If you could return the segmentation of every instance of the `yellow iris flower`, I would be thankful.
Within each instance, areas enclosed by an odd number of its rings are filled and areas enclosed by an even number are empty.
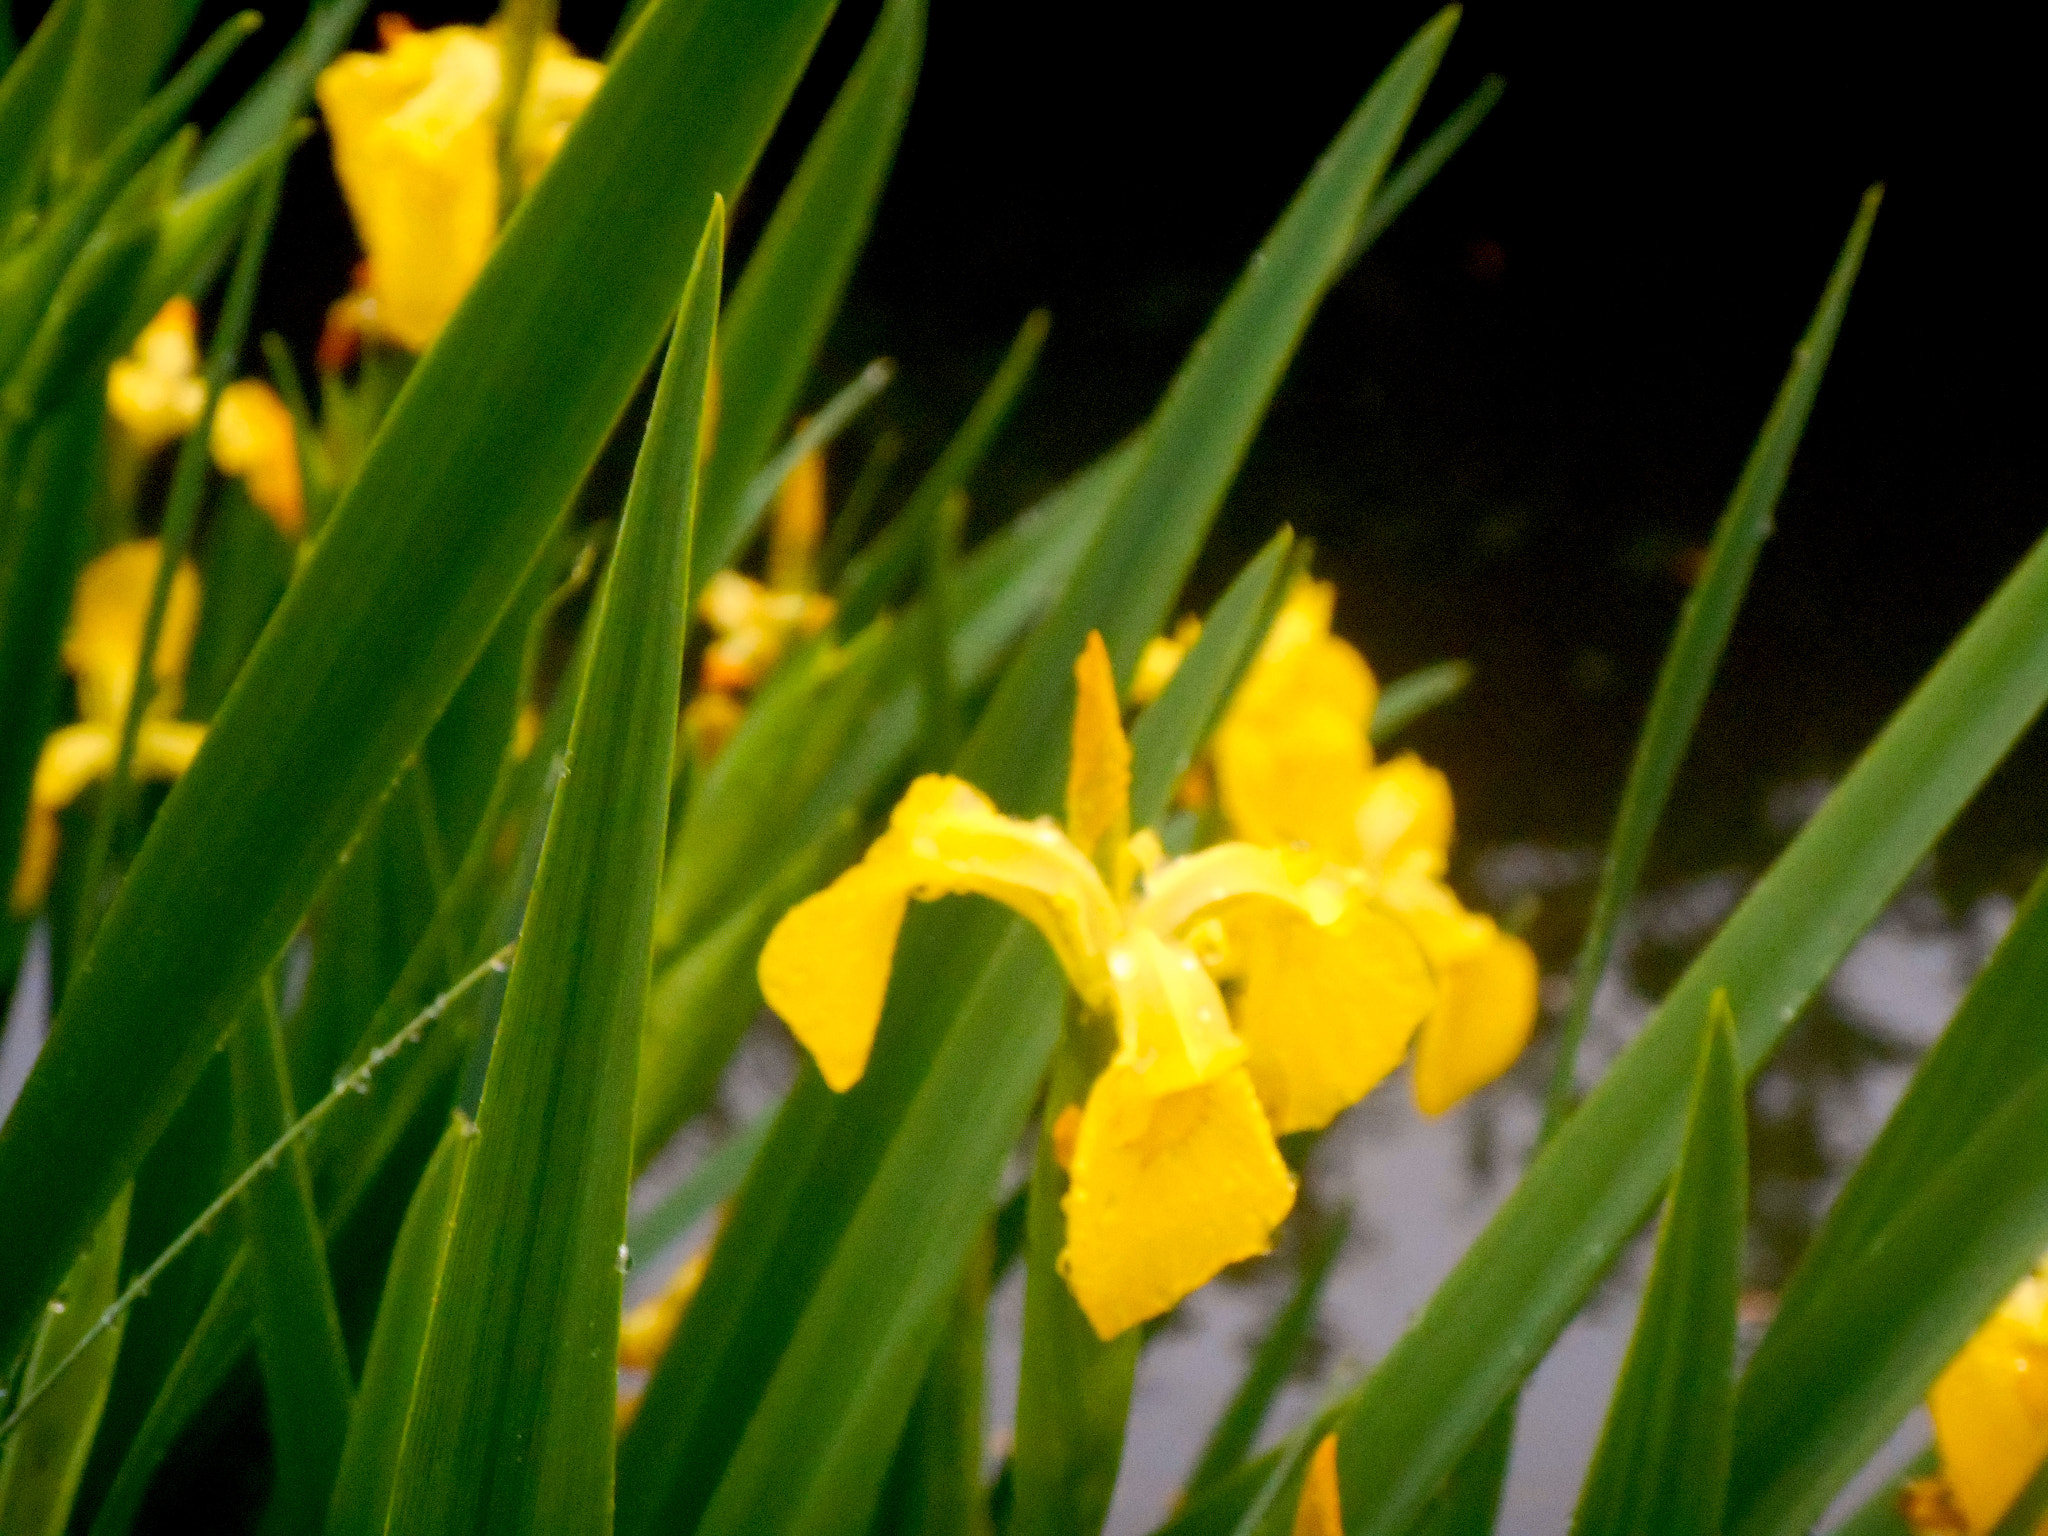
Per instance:
[[[1061,1272],[1096,1332],[1105,1339],[1166,1311],[1229,1264],[1265,1251],[1295,1192],[1274,1135],[1324,1124],[1394,1068],[1435,995],[1427,964],[1407,927],[1351,884],[1322,877],[1321,861],[1233,842],[1167,863],[1150,833],[1128,834],[1129,755],[1106,649],[1093,635],[1080,660],[1065,825],[1006,817],[967,782],[933,774],[914,782],[861,862],[784,916],[758,963],[762,991],[838,1092],[862,1077],[881,1014],[907,903],[967,892],[997,900],[1031,921],[1049,942],[1084,1010],[1114,1033],[1113,1052],[1060,1137],[1069,1179]]]
[[[1331,631],[1335,587],[1305,579],[1295,587],[1215,734],[1210,757],[1223,813],[1239,836],[1258,844],[1305,847],[1347,870],[1349,879],[1405,919],[1420,941],[1439,982],[1435,1007],[1419,1032],[1413,1081],[1417,1105],[1436,1115],[1507,1070],[1527,1043],[1537,1014],[1539,972],[1532,950],[1488,917],[1466,910],[1444,880],[1455,822],[1446,778],[1410,753],[1376,766],[1368,737],[1379,690],[1364,657]]]
[[[166,302],[143,330],[129,353],[110,367],[105,387],[108,414],[124,429],[139,451],[146,455],[193,430],[205,406],[206,387],[199,375],[196,308],[188,298],[175,296]]]
[[[304,490],[294,422],[289,410],[272,386],[257,379],[243,379],[225,387],[216,406],[208,445],[215,463],[223,474],[242,477],[251,502],[271,520],[283,537],[295,543],[305,531]]]
[[[25,914],[40,906],[47,894],[58,846],[57,815],[88,786],[111,773],[134,687],[150,596],[163,555],[157,539],[122,543],[90,563],[80,575],[62,648],[62,662],[75,679],[80,722],[56,730],[44,743],[33,777],[29,813],[10,899],[14,913]],[[132,771],[137,780],[174,778],[186,770],[203,740],[204,726],[172,719],[181,704],[183,680],[197,626],[201,589],[196,571],[185,561],[174,575],[153,664],[154,689],[136,742]]]
[[[320,73],[315,93],[332,138],[336,172],[367,258],[367,303],[358,312],[375,330],[415,353],[426,349],[480,272],[497,232],[501,202],[498,140],[502,89],[501,53],[494,29],[453,25],[420,32],[397,18],[385,18],[380,54],[346,52]],[[603,65],[578,57],[560,37],[551,35],[538,42],[516,122],[513,151],[525,186],[536,181],[603,80]]]
[[[755,689],[781,658],[793,637],[816,635],[831,621],[837,609],[832,600],[815,590],[817,553],[822,540],[825,517],[825,466],[822,451],[815,450],[801,458],[778,491],[769,536],[768,579],[766,584],[733,570],[713,575],[699,601],[698,613],[716,636],[704,654],[700,685],[706,695],[730,695]]]
[[[2020,1283],[1937,1379],[1927,1398],[1942,1469],[1938,1476],[1911,1484],[1904,1500],[1910,1522],[1925,1536],[1981,1536],[1995,1529],[2048,1454],[2048,1259]],[[2048,1520],[2037,1530],[2048,1534]]]

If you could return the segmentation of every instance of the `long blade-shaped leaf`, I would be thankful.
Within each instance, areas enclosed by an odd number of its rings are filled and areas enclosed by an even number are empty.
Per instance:
[[[2048,1148],[2038,1133],[2048,1074],[2042,999],[2048,984],[2048,882],[2042,880],[1843,1195],[1786,1293],[1786,1307],[1766,1335],[1741,1384],[1727,1529],[1757,1534],[1805,1527],[1891,1430],[1940,1369],[2048,1244]]]
[[[31,190],[40,168],[55,106],[62,91],[75,38],[86,7],[85,0],[58,0],[45,14],[29,41],[8,65],[4,79],[0,79],[0,227],[10,226]]]
[[[457,1114],[417,1185],[394,1247],[366,1355],[362,1379],[327,1514],[324,1536],[383,1536],[399,1454],[412,1405],[434,1300],[441,1281],[456,1201],[477,1141],[473,1125]]]
[[[184,188],[189,194],[210,187],[244,168],[286,129],[309,101],[316,76],[347,42],[368,0],[315,0],[302,26],[258,82],[239,101],[209,139],[185,177]]]
[[[1675,1161],[1697,1030],[1713,987],[1727,985],[1738,1021],[1741,1065],[1751,1072],[2048,698],[2048,541],[2033,549],[1684,976],[1599,1089],[1574,1114],[1354,1401],[1339,1446],[1350,1532],[1397,1533],[1415,1516],[1475,1433],[1554,1339],[1651,1206]]]
[[[1573,1100],[1577,1052],[1623,911],[1632,898],[1654,834],[1711,686],[1812,408],[1861,265],[1881,193],[1868,191],[1826,289],[1716,530],[1700,580],[1689,596],[1663,665],[1647,719],[1640,736],[1574,976],[1573,999],[1562,1030],[1546,1111],[1546,1125],[1553,1129],[1568,1114]]]
[[[371,806],[388,790],[479,652],[643,371],[671,314],[706,200],[743,182],[831,9],[831,0],[663,0],[646,12],[548,174],[520,208],[464,304],[416,371],[213,725],[200,757],[171,793],[106,920],[37,1067],[0,1135],[0,1202],[20,1236],[0,1277],[0,1357],[10,1357],[75,1250],[188,1090],[258,975],[276,956]]]
[[[325,1511],[347,1433],[354,1389],[301,1144],[293,1143],[251,1189],[243,1207],[253,1263],[258,1338],[277,1476],[267,1518],[279,1530],[310,1530]],[[255,1163],[295,1120],[281,1027],[266,984],[249,1007],[230,1047],[237,1154],[244,1163]]]
[[[1736,1319],[1746,1201],[1747,1162],[1741,1075],[1737,1063],[1733,1023],[1724,994],[1716,993],[1710,1008],[1680,1162],[1667,1200],[1653,1265],[1626,1360],[1574,1521],[1575,1536],[1624,1536],[1653,1530],[1663,1536],[1711,1536],[1719,1530],[1729,1456]]]
[[[615,1374],[637,1057],[669,787],[696,498],[698,437],[714,348],[724,229],[723,204],[715,200],[687,285],[595,621],[595,640],[569,741],[570,776],[559,793],[500,1019],[477,1120],[481,1139],[461,1192],[393,1493],[394,1528],[449,1533],[609,1531]]]
[[[742,495],[785,429],[863,243],[904,125],[916,83],[925,30],[924,0],[888,0],[866,46],[768,224],[727,309],[721,346],[721,393],[716,448],[707,466],[692,586],[697,586],[736,557],[753,528],[742,514]]]

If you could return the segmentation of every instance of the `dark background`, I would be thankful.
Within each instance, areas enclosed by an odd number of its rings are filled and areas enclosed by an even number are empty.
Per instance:
[[[1448,655],[1478,666],[1471,693],[1415,735],[1452,772],[1468,847],[1511,837],[1584,844],[1602,835],[1694,551],[1709,534],[1867,183],[1889,184],[1861,286],[1657,857],[1666,874],[1760,859],[1775,841],[1762,812],[1772,786],[1839,772],[2041,529],[2041,503],[2022,467],[2039,252],[2020,224],[2039,176],[2021,158],[2022,48],[1996,30],[1776,8],[1613,18],[1590,9],[1472,5],[1418,122],[1418,139],[1493,71],[1508,93],[1475,138],[1326,302],[1229,502],[1190,596],[1201,601],[1284,519],[1319,543],[1319,568],[1341,581],[1339,623],[1387,677]],[[1244,259],[1382,66],[1431,9],[1268,3],[1199,22],[1179,6],[934,1],[923,80],[890,189],[818,382],[821,394],[879,353],[899,360],[900,377],[833,463],[842,494],[876,429],[906,434],[898,489],[935,454],[1032,306],[1055,317],[1038,374],[1002,444],[974,483],[977,529],[1006,518],[1138,424]],[[307,352],[355,254],[318,138],[299,156],[260,318]],[[1943,850],[1941,876],[1959,894],[2029,878],[2048,836],[2036,745],[2003,772]],[[736,244],[750,241],[878,8],[848,0],[737,218]],[[568,3],[562,27],[582,49],[599,53],[619,7]],[[230,100],[298,20],[288,4],[216,95]],[[485,15],[482,4],[416,6],[421,25]]]

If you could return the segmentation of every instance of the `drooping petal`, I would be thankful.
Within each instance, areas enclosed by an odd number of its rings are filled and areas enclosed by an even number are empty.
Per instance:
[[[1227,909],[1223,920],[1238,981],[1232,1013],[1237,1032],[1249,1049],[1248,1068],[1277,1135],[1322,1128],[1399,1066],[1418,1027],[1438,1001],[1438,984],[1416,938],[1405,924],[1370,900],[1359,897],[1334,922],[1319,924],[1291,906],[1271,901],[1246,901]]]
[[[161,546],[155,538],[119,544],[89,563],[79,576],[62,651],[63,663],[77,680],[80,714],[84,719],[118,727],[128,710],[153,585],[161,562]],[[155,692],[150,705],[152,714],[174,714],[182,698],[182,684],[197,627],[201,584],[192,563],[183,560],[173,577],[154,661]]]
[[[1279,850],[1240,842],[1221,843],[1147,870],[1143,898],[1135,910],[1133,923],[1163,934],[1181,933],[1227,904],[1254,897],[1289,905],[1320,921],[1335,920],[1349,899],[1346,888],[1313,878],[1322,867],[1320,859],[1302,859]]]
[[[1499,1077],[1517,1059],[1531,1036],[1538,1005],[1539,970],[1533,952],[1520,938],[1500,932],[1490,919],[1478,918],[1491,931],[1484,945],[1438,964],[1439,1001],[1422,1027],[1417,1047],[1413,1081],[1417,1105],[1425,1114],[1440,1114],[1470,1093]]]
[[[2038,1270],[2021,1283],[1936,1380],[1928,1399],[1947,1493],[1974,1536],[1994,1529],[2048,1453],[2048,1272]]]
[[[1324,1436],[1311,1457],[1302,1487],[1292,1528],[1292,1536],[1343,1536],[1340,1488],[1336,1462],[1337,1436],[1331,1433]]]
[[[1296,587],[1237,692],[1214,739],[1212,754],[1222,808],[1239,836],[1260,844],[1299,843],[1347,864],[1358,860],[1355,812],[1371,761],[1368,732],[1378,692],[1369,668],[1354,647],[1329,633],[1335,590],[1328,584],[1303,580]]]
[[[1132,1326],[1163,1313],[1233,1262],[1263,1253],[1293,1203],[1294,1186],[1247,1075],[1240,1069],[1183,1092],[1155,1097],[1130,1069],[1113,1064],[1095,1082],[1082,1113],[1063,1204],[1067,1243],[1059,1259],[1060,1271],[1098,1336],[1107,1341]]]
[[[1134,873],[1125,854],[1129,834],[1130,748],[1122,727],[1121,712],[1111,663],[1100,633],[1092,630],[1074,667],[1077,691],[1065,805],[1067,833],[1081,853],[1109,873],[1119,898],[1128,890],[1127,875]]]
[[[1107,961],[1122,922],[1098,873],[1050,821],[1027,822],[1000,815],[985,797],[961,780],[930,774],[914,782],[892,814],[890,827],[852,870],[787,914],[771,935],[758,967],[765,998],[815,1057],[827,1082],[840,1091],[857,1081],[864,1069],[885,997],[897,934],[908,901],[972,892],[997,900],[1033,923],[1047,937],[1077,993],[1094,1009],[1107,1012],[1113,1000]]]
[[[1111,946],[1108,963],[1119,1042],[1114,1065],[1131,1075],[1134,1086],[1156,1096],[1182,1091],[1212,1080],[1244,1063],[1247,1048],[1232,1030],[1224,1000],[1194,952],[1139,926]]]
[[[243,379],[225,387],[217,403],[210,436],[211,455],[222,473],[243,478],[250,501],[270,519],[284,539],[296,542],[304,532],[304,491],[293,417],[274,389],[259,379]]]
[[[1441,876],[1446,868],[1455,819],[1448,779],[1413,753],[1404,753],[1371,771],[1354,819],[1365,867],[1374,871],[1415,870],[1432,877]]]
[[[842,1093],[857,1083],[865,1071],[886,996],[899,931],[910,898],[911,882],[900,862],[873,862],[858,865],[787,913],[772,932],[758,961],[758,977],[764,999],[811,1055],[829,1087]]]

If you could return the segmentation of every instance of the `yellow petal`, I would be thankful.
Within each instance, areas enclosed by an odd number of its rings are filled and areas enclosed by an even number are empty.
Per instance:
[[[453,312],[483,266],[496,232],[499,207],[497,111],[501,72],[498,47],[480,30],[469,26],[393,35],[383,54],[345,53],[320,73],[315,92],[332,138],[336,172],[365,252],[380,325],[402,345],[422,352]]]
[[[1178,1092],[1219,1077],[1244,1062],[1247,1048],[1232,1031],[1223,998],[1195,953],[1144,928],[1135,928],[1112,946],[1108,966],[1119,1038],[1115,1064],[1130,1076],[1134,1086],[1157,1096]]]
[[[1000,815],[985,797],[961,780],[929,774],[914,782],[892,814],[890,827],[858,864],[822,892],[793,908],[771,935],[758,967],[765,998],[812,1053],[828,1083],[840,1091],[857,1081],[864,1069],[884,1000],[896,937],[907,900],[972,892],[997,900],[1031,921],[1049,939],[1073,987],[1090,1007],[1107,1013],[1113,1001],[1107,959],[1122,922],[1097,872],[1050,821],[1026,822]]]
[[[781,592],[810,592],[816,585],[816,558],[824,530],[826,478],[823,450],[815,449],[801,457],[779,488],[770,532],[768,563],[769,586]]]
[[[1332,1433],[1324,1436],[1311,1457],[1300,1495],[1291,1536],[1343,1536],[1340,1490],[1336,1461],[1337,1437]]]
[[[192,722],[154,719],[145,719],[138,733],[132,768],[134,778],[139,781],[175,779],[188,769],[204,740],[206,727]]]
[[[1355,819],[1364,866],[1375,871],[1410,867],[1430,876],[1441,876],[1446,868],[1454,824],[1452,800],[1447,777],[1412,753],[1405,753],[1371,771]]]
[[[758,961],[758,977],[764,999],[811,1055],[826,1083],[836,1092],[845,1092],[863,1076],[886,996],[896,942],[911,890],[900,865],[871,866],[865,862],[846,872],[824,890],[793,907],[774,928]]]
[[[605,71],[603,64],[577,56],[559,36],[543,37],[531,67],[531,72],[519,119],[514,149],[524,188],[531,189],[559,151],[573,125],[603,82]]]
[[[1075,1144],[1069,1189],[1063,1201],[1067,1240],[1058,1268],[1098,1336],[1106,1340],[1169,1309],[1229,1264],[1267,1251],[1273,1231],[1291,1208],[1295,1189],[1246,1074],[1240,1069],[1183,1092],[1156,1098],[1129,1069],[1112,1064],[1091,1088]]]
[[[243,478],[251,501],[267,516],[286,540],[297,541],[304,531],[304,495],[294,421],[287,407],[271,386],[257,379],[244,379],[224,387],[215,409],[209,444],[214,462],[224,474]]]
[[[1180,620],[1171,636],[1156,637],[1148,642],[1140,658],[1138,669],[1130,690],[1130,702],[1139,705],[1149,704],[1163,692],[1200,636],[1202,628],[1200,618],[1187,614]]]
[[[32,780],[31,801],[39,809],[54,812],[69,806],[88,785],[103,778],[111,771],[118,749],[117,727],[90,721],[61,728],[45,739]]]
[[[118,545],[87,565],[78,580],[62,653],[64,664],[77,680],[81,716],[88,720],[118,726],[128,709],[152,589],[162,559],[159,541],[147,538]],[[200,581],[190,561],[184,561],[173,577],[154,662],[155,692],[150,708],[153,714],[174,714],[181,699],[183,679],[198,624]]]
[[[1537,1012],[1539,972],[1533,953],[1521,939],[1495,930],[1486,946],[1438,967],[1440,994],[1437,1006],[1423,1025],[1417,1048],[1413,1082],[1417,1105],[1425,1114],[1439,1114],[1476,1089],[1494,1080],[1511,1066],[1528,1042]]]
[[[1212,754],[1223,811],[1240,837],[1256,843],[1301,843],[1341,862],[1356,863],[1359,855],[1354,817],[1371,761],[1368,732],[1377,697],[1376,683],[1357,650],[1328,632],[1335,590],[1326,583],[1299,583],[1236,694],[1215,737]]]
[[[1282,903],[1323,921],[1334,920],[1349,899],[1345,889],[1303,877],[1320,866],[1320,860],[1296,860],[1280,850],[1229,841],[1171,861],[1146,873],[1144,895],[1135,912],[1134,922],[1163,934],[1179,934],[1227,904],[1254,897]]]
[[[1948,1493],[1974,1536],[1994,1528],[2048,1454],[2048,1282],[2040,1271],[2023,1281],[1936,1380],[1928,1399]]]
[[[1099,632],[1091,631],[1074,668],[1077,690],[1066,798],[1067,833],[1081,852],[1110,874],[1120,893],[1127,888],[1124,854],[1129,834],[1130,748],[1122,727],[1121,711],[1110,659]]]
[[[618,1354],[618,1365],[629,1369],[652,1370],[666,1351],[689,1304],[701,1283],[711,1249],[708,1245],[683,1260],[662,1290],[625,1313],[621,1321]]]
[[[1416,939],[1405,924],[1361,896],[1330,924],[1317,923],[1296,908],[1270,901],[1246,902],[1228,909],[1223,918],[1239,980],[1232,1013],[1237,1032],[1249,1049],[1248,1068],[1277,1134],[1322,1128],[1397,1068],[1417,1030],[1437,1000],[1437,983]]]
[[[192,430],[202,413],[206,395],[204,382],[198,377],[197,312],[190,299],[178,295],[168,300],[144,329],[128,355],[110,367],[105,394],[108,412],[127,432],[145,455]]]
[[[60,838],[60,831],[55,812],[32,804],[24,825],[17,865],[10,891],[10,911],[17,917],[27,917],[43,905],[52,879]]]

